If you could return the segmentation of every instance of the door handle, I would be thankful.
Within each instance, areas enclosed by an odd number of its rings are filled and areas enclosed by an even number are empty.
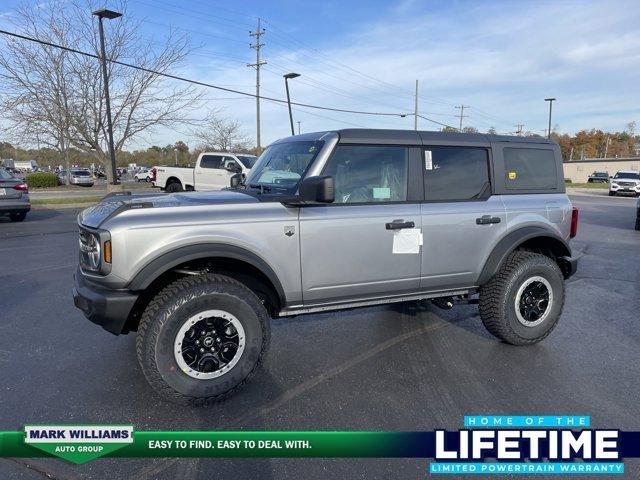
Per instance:
[[[399,219],[397,220],[392,221],[394,222],[386,223],[385,226],[387,230],[395,230],[413,228],[415,227],[415,223],[412,221],[404,222],[403,220]]]
[[[493,217],[490,215],[483,215],[482,217],[476,218],[476,224],[479,225],[483,225],[496,224],[501,222],[501,218],[499,217]]]

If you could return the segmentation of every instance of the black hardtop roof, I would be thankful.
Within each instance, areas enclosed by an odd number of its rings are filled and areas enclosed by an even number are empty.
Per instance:
[[[274,143],[289,141],[308,141],[319,140],[324,136],[331,133],[338,133],[341,143],[377,143],[414,144],[427,144],[431,142],[442,143],[446,142],[466,144],[476,143],[481,144],[492,142],[531,143],[555,145],[554,141],[541,137],[527,137],[504,135],[497,135],[477,133],[469,133],[426,131],[379,129],[342,129],[308,133],[285,138]]]

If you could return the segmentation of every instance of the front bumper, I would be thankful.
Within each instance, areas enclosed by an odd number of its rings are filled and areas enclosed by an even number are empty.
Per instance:
[[[640,185],[621,185],[617,184],[613,185],[613,184],[609,186],[609,190],[610,192],[619,193],[625,193],[640,194]]]
[[[74,283],[73,294],[75,306],[80,309],[89,320],[101,326],[106,330],[116,335],[123,333],[125,324],[138,297],[136,293],[126,290],[112,290],[96,284],[87,279],[78,267],[74,275]]]

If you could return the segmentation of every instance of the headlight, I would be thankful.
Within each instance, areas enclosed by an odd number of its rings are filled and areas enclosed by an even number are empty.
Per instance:
[[[91,231],[81,228],[79,234],[79,260],[81,268],[86,271],[95,272],[105,275],[110,272],[111,264],[111,245],[110,236],[107,231]]]
[[[614,182],[612,182],[611,185],[613,187],[618,187],[618,184]]]

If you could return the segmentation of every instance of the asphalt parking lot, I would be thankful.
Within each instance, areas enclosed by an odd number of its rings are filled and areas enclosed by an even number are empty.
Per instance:
[[[142,376],[135,357],[133,335],[114,337],[87,321],[73,305],[71,291],[77,253],[76,210],[42,210],[32,212],[22,224],[0,220],[0,430],[18,430],[28,423],[133,424],[136,429],[157,430],[431,430],[435,428],[460,429],[464,414],[591,414],[592,426],[640,431],[640,332],[637,325],[640,309],[640,232],[634,231],[635,198],[576,196],[571,198],[580,210],[580,229],[572,248],[582,256],[577,274],[568,282],[565,309],[559,325],[546,341],[531,347],[511,347],[496,340],[485,331],[474,306],[461,306],[447,312],[430,305],[406,304],[274,320],[271,348],[265,368],[246,388],[224,403],[203,408],[182,407],[167,403],[155,395]],[[137,479],[274,478],[426,478],[428,461],[416,459],[278,459],[240,460],[102,459],[77,467],[58,460],[1,459],[0,478],[133,478]],[[640,461],[627,461],[625,477],[640,477]]]

